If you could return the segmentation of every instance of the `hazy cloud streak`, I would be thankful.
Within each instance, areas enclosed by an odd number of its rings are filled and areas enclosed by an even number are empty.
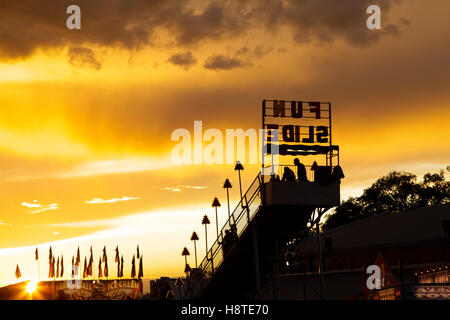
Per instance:
[[[21,205],[28,208],[40,208],[30,211],[31,214],[34,214],[43,212],[51,210],[57,210],[59,209],[59,205],[56,203],[54,203],[47,205],[44,206],[38,203],[37,204],[37,200],[33,200],[31,203],[27,202],[22,202],[22,204]]]
[[[91,200],[85,201],[86,203],[91,204],[98,204],[109,203],[124,202],[122,201],[137,200],[141,198],[137,197],[129,197],[125,196],[121,198],[104,199],[100,198],[94,198]]]

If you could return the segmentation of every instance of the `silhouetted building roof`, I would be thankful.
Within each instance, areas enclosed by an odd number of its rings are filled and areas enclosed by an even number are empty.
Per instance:
[[[381,246],[385,247],[413,243],[427,242],[445,239],[449,236],[444,230],[444,222],[450,220],[450,204],[437,206],[418,208],[406,212],[396,213],[387,213],[367,218],[321,233],[322,244],[329,249],[336,250],[350,250],[355,249]],[[315,237],[310,237],[301,241],[295,250],[298,255],[317,254],[317,243]]]

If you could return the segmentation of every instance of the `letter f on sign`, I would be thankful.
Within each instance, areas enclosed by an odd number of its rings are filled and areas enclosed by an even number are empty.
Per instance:
[[[367,278],[366,285],[369,290],[377,289],[381,289],[381,271],[379,266],[377,265],[369,265],[367,269],[366,273],[371,275]]]

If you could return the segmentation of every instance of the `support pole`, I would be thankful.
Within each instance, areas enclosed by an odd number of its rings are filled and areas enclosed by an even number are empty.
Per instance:
[[[194,239],[194,246],[195,256],[195,260],[196,268],[198,268],[197,259],[196,245],[196,241]]]
[[[230,221],[230,210],[229,195],[229,188],[227,188],[227,197],[228,211],[228,215]]]
[[[276,239],[275,244],[275,254],[276,258],[275,269],[275,283],[274,300],[279,300],[279,292],[280,288],[279,283],[279,264],[280,260],[279,253],[278,242]]]
[[[219,238],[218,227],[218,217],[217,206],[215,207],[216,223],[216,228],[217,238]]]
[[[242,192],[241,177],[240,170],[238,170],[239,180],[240,191],[241,203],[242,201]]]
[[[303,275],[303,299],[305,302],[306,298],[306,273],[304,270]]]
[[[321,215],[321,211],[318,209],[316,209],[318,216],[316,222],[316,229],[318,253],[319,271],[321,278],[321,289],[322,299],[325,299],[325,285],[324,276],[323,263],[321,245],[320,240],[320,236],[319,223]]]
[[[38,280],[40,283],[40,269],[39,256],[38,257],[37,261],[38,267]]]
[[[255,271],[256,293],[256,297],[258,300],[260,293],[260,276],[259,257],[258,248],[257,237],[256,228],[253,220],[251,223],[252,228],[253,242],[254,259]]]

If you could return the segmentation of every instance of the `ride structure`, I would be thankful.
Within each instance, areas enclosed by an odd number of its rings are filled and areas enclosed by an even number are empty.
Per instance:
[[[262,124],[263,134],[262,157],[262,168],[241,198],[212,245],[198,267],[190,270],[188,285],[184,298],[210,299],[215,298],[260,298],[269,282],[273,281],[273,297],[277,298],[278,292],[276,283],[280,265],[283,261],[282,254],[291,242],[314,230],[317,232],[319,273],[322,273],[321,244],[319,237],[319,222],[324,213],[331,208],[340,204],[340,179],[344,177],[339,164],[339,146],[332,144],[331,121],[331,102],[268,100],[262,100]],[[283,172],[288,172],[294,168],[299,172],[296,179],[289,178],[288,173],[281,176]],[[308,159],[309,164],[305,165],[300,161],[293,165],[293,159]],[[299,177],[303,169],[306,174],[304,178]],[[322,276],[322,298],[325,296]]]

